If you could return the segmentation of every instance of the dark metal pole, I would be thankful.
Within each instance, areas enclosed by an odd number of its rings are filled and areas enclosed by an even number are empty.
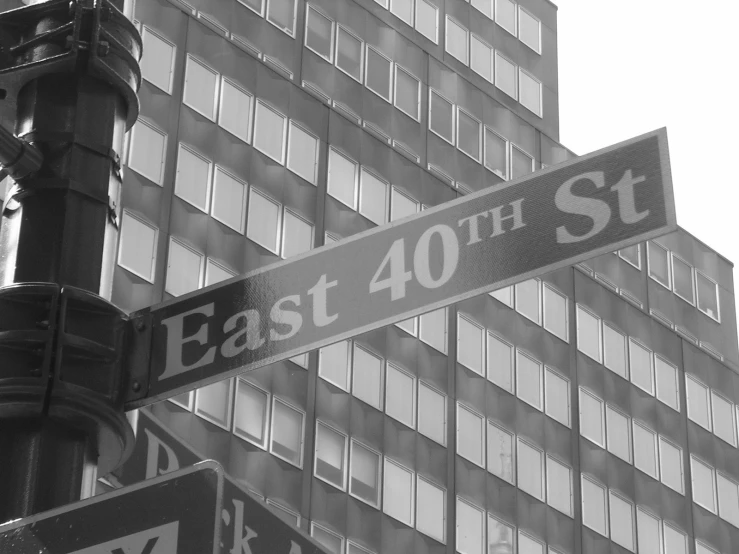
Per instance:
[[[106,473],[122,462],[132,445],[132,432],[123,413],[122,394],[128,384],[121,368],[125,315],[109,302],[117,247],[121,179],[119,161],[125,130],[133,124],[138,112],[140,37],[130,21],[133,0],[48,0],[0,14],[0,96],[16,101],[15,139],[0,131],[0,161],[14,181],[7,194],[0,224],[0,523],[72,502],[94,493],[97,468]]]

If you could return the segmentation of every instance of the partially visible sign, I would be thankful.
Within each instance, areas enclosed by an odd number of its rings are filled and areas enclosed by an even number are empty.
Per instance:
[[[0,552],[11,554],[218,554],[223,490],[223,470],[217,463],[209,461],[118,490],[15,521],[0,525]]]
[[[302,530],[285,522],[264,503],[258,500],[229,476],[225,475],[222,517],[223,527],[220,554],[328,554],[323,548]],[[127,485],[167,474],[182,467],[200,462],[203,458],[182,440],[177,437],[149,412],[142,409],[139,413],[136,441],[133,452],[124,465],[114,473],[120,484]]]

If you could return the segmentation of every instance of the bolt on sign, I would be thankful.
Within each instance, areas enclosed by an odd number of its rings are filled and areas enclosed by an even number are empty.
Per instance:
[[[129,365],[135,380],[125,403],[128,410],[414,316],[673,231],[677,228],[665,128],[661,129],[507,183],[491,187],[353,237],[133,314],[131,323],[144,330],[134,334]]]

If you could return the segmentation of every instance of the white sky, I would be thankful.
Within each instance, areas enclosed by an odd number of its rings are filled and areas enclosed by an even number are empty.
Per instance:
[[[553,0],[558,7],[558,31],[560,142],[580,155],[661,127],[667,128],[678,224],[739,267],[739,69],[739,51],[738,42],[739,0],[721,0],[705,3],[668,0]],[[734,268],[735,289],[739,272]]]

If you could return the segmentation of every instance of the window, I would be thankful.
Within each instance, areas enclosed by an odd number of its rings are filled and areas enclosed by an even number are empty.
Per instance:
[[[678,372],[676,367],[658,355],[655,355],[654,359],[656,379],[657,398],[664,403],[679,412],[679,395]]]
[[[212,165],[211,161],[196,152],[192,149],[180,143],[179,147],[175,183],[175,194],[184,200],[201,210],[207,212],[210,195],[210,188]]]
[[[495,9],[496,23],[503,28],[515,36],[516,34],[516,4],[511,0],[495,0]]]
[[[484,554],[484,540],[485,512],[472,504],[457,497],[456,506],[456,536],[457,540],[456,549],[461,554]]]
[[[513,286],[509,286],[490,292],[489,295],[505,305],[510,308],[513,308],[514,302],[513,294],[514,290]]]
[[[457,144],[459,149],[477,161],[480,161],[480,157],[481,123],[473,117],[460,108],[458,109],[457,124]]]
[[[607,450],[628,463],[631,463],[631,429],[629,417],[607,404],[606,409],[607,433]]]
[[[507,391],[513,393],[513,371],[514,365],[513,350],[513,346],[492,333],[488,332],[487,341],[487,355],[488,377],[489,380]]]
[[[413,76],[408,72],[396,64],[395,83],[395,106],[415,120],[419,122],[420,96],[420,81]]]
[[[513,433],[506,430],[489,420],[487,426],[487,470],[493,474],[512,484],[514,483],[513,466],[513,457],[515,437]]]
[[[257,100],[256,106],[255,125],[254,147],[269,157],[281,164],[284,164],[284,152],[287,118],[260,100]]]
[[[234,277],[237,274],[209,257],[206,263],[205,282],[205,286],[209,286]]]
[[[457,403],[457,453],[461,456],[478,465],[484,468],[484,452],[485,436],[484,421],[483,417],[470,409],[459,403]]]
[[[600,339],[600,318],[594,315],[578,304],[577,309],[577,349],[584,354],[592,358],[597,362],[601,362]]]
[[[720,438],[733,446],[736,446],[736,430],[734,414],[734,404],[714,391],[711,392],[712,400],[712,420],[714,433]]]
[[[490,554],[501,553],[511,553],[515,552],[514,543],[515,528],[511,525],[497,518],[488,513],[487,537],[488,551]]]
[[[657,465],[657,437],[655,433],[635,420],[633,420],[634,466],[654,478],[658,480]]]
[[[619,257],[637,269],[641,269],[641,251],[640,244],[636,244],[619,250],[618,253]]]
[[[417,479],[416,524],[416,528],[421,532],[443,543],[445,542],[446,514],[446,491],[442,488],[437,486],[419,475]]]
[[[605,447],[604,405],[601,399],[584,389],[580,387],[580,429],[581,435],[589,439],[599,446]]]
[[[381,458],[379,453],[353,440],[351,441],[351,463],[350,494],[368,503],[373,506],[379,506],[380,482],[380,462]]]
[[[542,385],[542,363],[517,349],[516,352],[516,380],[517,394],[520,399],[531,405],[539,410],[543,410]]]
[[[384,467],[383,510],[386,514],[412,527],[413,523],[414,508],[413,504],[414,496],[414,475],[412,471],[393,461],[386,457]]]
[[[164,163],[166,156],[167,135],[142,119],[138,119],[132,130],[128,166],[153,182],[158,185],[162,185],[164,168]]]
[[[470,68],[488,81],[493,82],[493,76],[492,72],[493,62],[492,56],[493,48],[474,34],[471,34],[470,51]]]
[[[392,187],[391,194],[390,219],[392,221],[404,218],[417,213],[418,212],[419,204],[396,187]]]
[[[232,390],[233,379],[225,379],[198,389],[196,393],[195,406],[195,410],[196,414],[213,423],[227,430],[230,428],[231,421],[232,397]]]
[[[382,379],[383,367],[384,363],[382,358],[377,356],[355,343],[353,354],[353,365],[352,394],[359,399],[378,409],[382,409],[382,392],[383,388]]]
[[[220,107],[218,118],[218,123],[220,126],[245,142],[249,143],[251,139],[251,120],[253,96],[243,88],[227,79],[223,78],[221,86]]]
[[[540,281],[537,279],[529,279],[515,285],[515,306],[517,311],[529,319],[537,324],[541,323],[539,291],[540,291],[539,285]]]
[[[173,237],[170,237],[165,292],[177,296],[183,295],[196,290],[201,286],[204,264],[204,256],[200,253],[190,248]]]
[[[543,283],[543,298],[544,310],[543,324],[545,329],[566,342],[568,341],[568,304],[567,297],[560,293],[553,287],[547,283]]]
[[[294,36],[295,13],[296,7],[295,0],[268,0],[267,7],[267,20],[291,36]]]
[[[337,33],[336,52],[336,67],[355,80],[361,83],[362,79],[363,56],[364,44],[354,33],[339,25]]]
[[[611,540],[617,544],[633,552],[635,551],[634,505],[612,491],[609,491],[609,500],[610,504],[609,508]]]
[[[699,271],[696,271],[696,284],[698,301],[697,305],[699,310],[718,322],[720,322],[720,316],[718,298],[718,287],[716,283]]]
[[[674,292],[681,298],[692,305],[695,305],[693,278],[693,268],[673,253],[672,258],[673,286]]]
[[[544,543],[536,539],[519,529],[518,536],[519,549],[518,554],[544,554],[545,547]]]
[[[572,495],[572,472],[571,468],[550,456],[547,456],[547,501],[550,506],[571,517],[573,516]]]
[[[311,521],[311,536],[322,545],[332,554],[343,554],[343,548],[344,538],[337,534]],[[271,0],[273,3],[275,0]]]
[[[118,264],[122,267],[149,282],[153,283],[154,279],[156,253],[158,238],[158,229],[144,220],[123,209],[120,238],[120,244],[118,254]]]
[[[292,256],[311,250],[313,246],[313,226],[302,218],[285,208],[283,220],[283,231],[282,236],[283,240],[282,253],[282,257],[286,259]]]
[[[436,44],[438,43],[438,8],[433,4],[426,0],[416,0],[416,29],[424,36]]]
[[[347,436],[339,432],[317,420],[316,425],[315,466],[314,470],[315,476],[345,491],[346,448],[347,442]]]
[[[691,455],[692,488],[694,501],[711,512],[716,513],[716,495],[714,473],[714,469],[697,458]]]
[[[507,148],[507,141],[487,127],[485,127],[484,152],[484,164],[488,169],[503,179],[508,179]]]
[[[656,281],[669,289],[670,285],[669,258],[667,249],[655,242],[647,241],[648,267],[648,272],[650,277]]]
[[[414,393],[415,387],[415,378],[411,375],[392,364],[388,362],[387,367],[385,393],[385,410],[388,415],[412,428],[415,428],[415,397]]]
[[[582,475],[582,516],[584,525],[607,537],[608,535],[607,519],[606,488],[590,478]]]
[[[629,338],[629,352],[632,383],[644,390],[652,396],[654,393],[654,379],[652,361],[652,352],[638,342],[634,338]]]
[[[711,429],[711,413],[708,387],[686,373],[686,388],[688,407],[688,417],[693,421],[710,431]]]
[[[349,349],[350,341],[342,341],[337,343],[324,347],[319,350],[319,375],[347,392],[349,389],[349,359],[350,353]]]
[[[446,353],[447,313],[446,308],[443,308],[424,314],[420,316],[420,339],[442,353]]]
[[[175,45],[155,32],[144,24],[142,32],[143,52],[140,66],[142,77],[168,94],[171,93],[173,70],[176,49]]]
[[[544,452],[519,438],[517,442],[517,473],[518,485],[521,490],[544,502]]]
[[[462,26],[452,19],[451,17],[447,16],[446,21],[446,35],[445,48],[447,52],[464,64],[468,65],[468,31]]]
[[[407,24],[413,26],[413,0],[390,0],[390,11]]]
[[[493,18],[493,0],[471,0],[471,5],[492,20]]]
[[[246,234],[248,238],[274,253],[278,252],[281,213],[282,209],[280,204],[274,201],[251,186],[249,196],[248,215],[247,219]]]
[[[287,167],[292,171],[304,179],[312,184],[316,184],[316,176],[318,164],[319,142],[317,137],[298,126],[295,122],[291,121],[289,128],[289,139],[287,163]]]
[[[183,99],[183,103],[212,121],[215,121],[215,115],[218,83],[219,79],[219,74],[189,54],[186,59],[185,77]]]
[[[546,410],[547,415],[566,426],[570,428],[570,381],[548,367],[545,367],[545,388]]]
[[[276,456],[298,467],[302,467],[303,430],[304,418],[304,413],[294,408],[280,399],[273,397],[272,416],[272,429],[270,451]]]
[[[446,396],[438,392],[424,383],[419,381],[418,398],[418,432],[426,436],[442,445],[446,445]]]
[[[511,145],[511,163],[512,179],[517,179],[533,172],[534,170],[534,158],[515,145]]]
[[[683,481],[684,482],[682,462],[683,458],[682,449],[660,435],[659,439],[660,457],[660,471],[661,481],[667,486],[681,494],[684,493]]]
[[[366,86],[371,90],[390,103],[391,101],[392,61],[388,58],[372,47],[368,45],[367,48],[366,73]]]
[[[538,116],[542,118],[542,86],[540,82],[523,69],[519,69],[520,103],[526,108]]]
[[[540,54],[541,52],[541,44],[540,21],[519,5],[519,39],[536,52]]]
[[[695,545],[696,543],[696,554],[720,554],[717,550],[696,540]]]
[[[378,225],[383,225],[387,220],[387,211],[388,183],[378,177],[364,168],[361,171],[360,187],[359,212],[370,220]]]
[[[430,99],[429,102],[429,126],[432,131],[451,144],[454,144],[454,104],[443,97],[437,92],[429,88]]]
[[[739,488],[736,482],[728,478],[717,472],[717,486],[719,511],[720,517],[727,521],[736,527],[739,527]]]
[[[332,147],[329,150],[328,183],[327,193],[352,209],[356,209],[356,189],[358,174],[358,164]]]
[[[665,553],[674,554],[687,554],[688,551],[687,546],[687,538],[685,534],[666,523],[663,525],[664,539],[664,543]]]
[[[227,172],[223,168],[216,166],[213,188],[213,196],[211,208],[211,215],[217,220],[240,233],[244,233],[245,214],[247,199],[247,184]]]
[[[457,361],[476,373],[484,376],[484,358],[485,354],[484,333],[484,329],[461,314],[458,314],[457,341]]]
[[[365,548],[353,543],[349,540],[347,543],[347,554],[376,554],[371,551]]]
[[[264,6],[264,0],[236,0],[240,3],[244,5],[252,10],[262,17],[264,16],[263,10]]]
[[[623,378],[628,379],[628,372],[626,348],[626,337],[621,333],[604,321],[603,328],[604,365],[618,375],[622,376]]]
[[[517,99],[517,66],[497,51],[495,53],[495,86],[512,98]]]
[[[640,507],[637,507],[638,553],[657,553],[661,552],[661,523],[659,519]]]
[[[326,16],[313,6],[307,3],[306,24],[306,32],[305,41],[306,47],[325,59],[332,64],[332,50],[334,26],[334,21]]]
[[[237,385],[235,405],[235,414],[233,426],[234,434],[262,448],[266,448],[267,434],[267,427],[269,420],[269,394],[255,385],[242,379],[237,379]]]

